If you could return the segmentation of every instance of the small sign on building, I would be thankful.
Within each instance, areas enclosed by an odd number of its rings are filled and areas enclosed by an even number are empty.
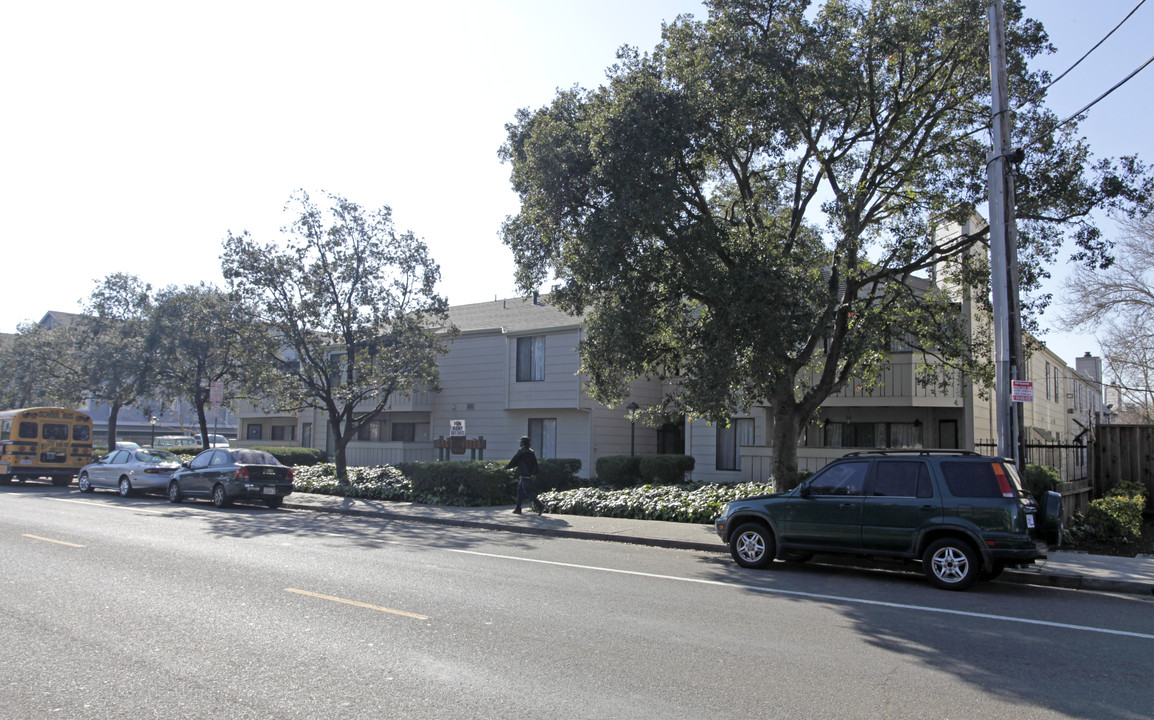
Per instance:
[[[466,437],[466,424],[464,419],[454,419],[450,421],[450,437]]]
[[[1012,402],[1033,402],[1034,397],[1033,390],[1033,381],[1012,380],[1011,397]]]

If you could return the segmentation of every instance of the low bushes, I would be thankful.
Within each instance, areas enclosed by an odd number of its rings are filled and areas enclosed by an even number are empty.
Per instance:
[[[1039,498],[1047,492],[1058,491],[1062,479],[1056,469],[1050,467],[1033,464],[1026,464],[1024,481],[1027,489],[1035,498]]]
[[[725,503],[738,499],[772,492],[771,483],[752,483],[730,484],[708,483],[702,484],[690,483],[675,485],[646,485],[618,490],[609,490],[598,488],[585,488],[564,492],[550,492],[539,496],[548,511],[567,514],[711,524]]]
[[[1105,497],[1092,501],[1089,508],[1084,515],[1076,517],[1071,529],[1074,540],[1087,539],[1109,542],[1129,543],[1138,539],[1142,531],[1142,516],[1146,503],[1143,486],[1137,482],[1123,481],[1110,490]]]
[[[294,469],[294,485],[296,491],[368,499],[399,501],[462,507],[472,507],[511,504],[515,501],[516,479],[511,472],[504,469],[505,462],[489,461],[456,461],[452,462],[416,462],[368,468],[348,467],[348,481],[343,483],[337,479],[334,465],[330,463]],[[556,488],[565,489],[578,485],[575,474],[580,468],[580,461],[573,459],[549,459],[540,461],[538,489]]]

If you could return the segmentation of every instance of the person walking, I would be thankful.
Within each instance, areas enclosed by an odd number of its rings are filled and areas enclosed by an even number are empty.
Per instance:
[[[521,437],[518,451],[504,469],[516,469],[519,477],[516,498],[516,506],[512,512],[516,514],[522,514],[522,505],[524,500],[530,500],[533,508],[539,515],[543,513],[544,507],[537,497],[534,486],[538,473],[538,462],[535,454],[530,446],[530,437]]]

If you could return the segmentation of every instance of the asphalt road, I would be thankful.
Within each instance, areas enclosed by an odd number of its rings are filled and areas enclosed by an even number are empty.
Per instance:
[[[243,506],[222,510],[195,501],[177,506],[155,497],[122,499],[110,492],[84,496],[72,488],[31,485],[0,488],[0,614],[0,718],[816,718],[1148,718],[1154,703],[1154,599],[989,582],[966,594],[934,590],[916,574],[783,565],[770,572],[744,571],[722,555]]]

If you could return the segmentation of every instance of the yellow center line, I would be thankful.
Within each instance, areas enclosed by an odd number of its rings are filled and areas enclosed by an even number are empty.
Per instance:
[[[293,588],[285,588],[284,591],[311,597],[354,606],[421,620],[426,620],[430,617],[398,610],[382,607],[351,600],[330,596]]]
[[[29,534],[23,534],[23,536],[32,539],[78,548],[82,548],[85,546],[72,543],[38,536]]]

